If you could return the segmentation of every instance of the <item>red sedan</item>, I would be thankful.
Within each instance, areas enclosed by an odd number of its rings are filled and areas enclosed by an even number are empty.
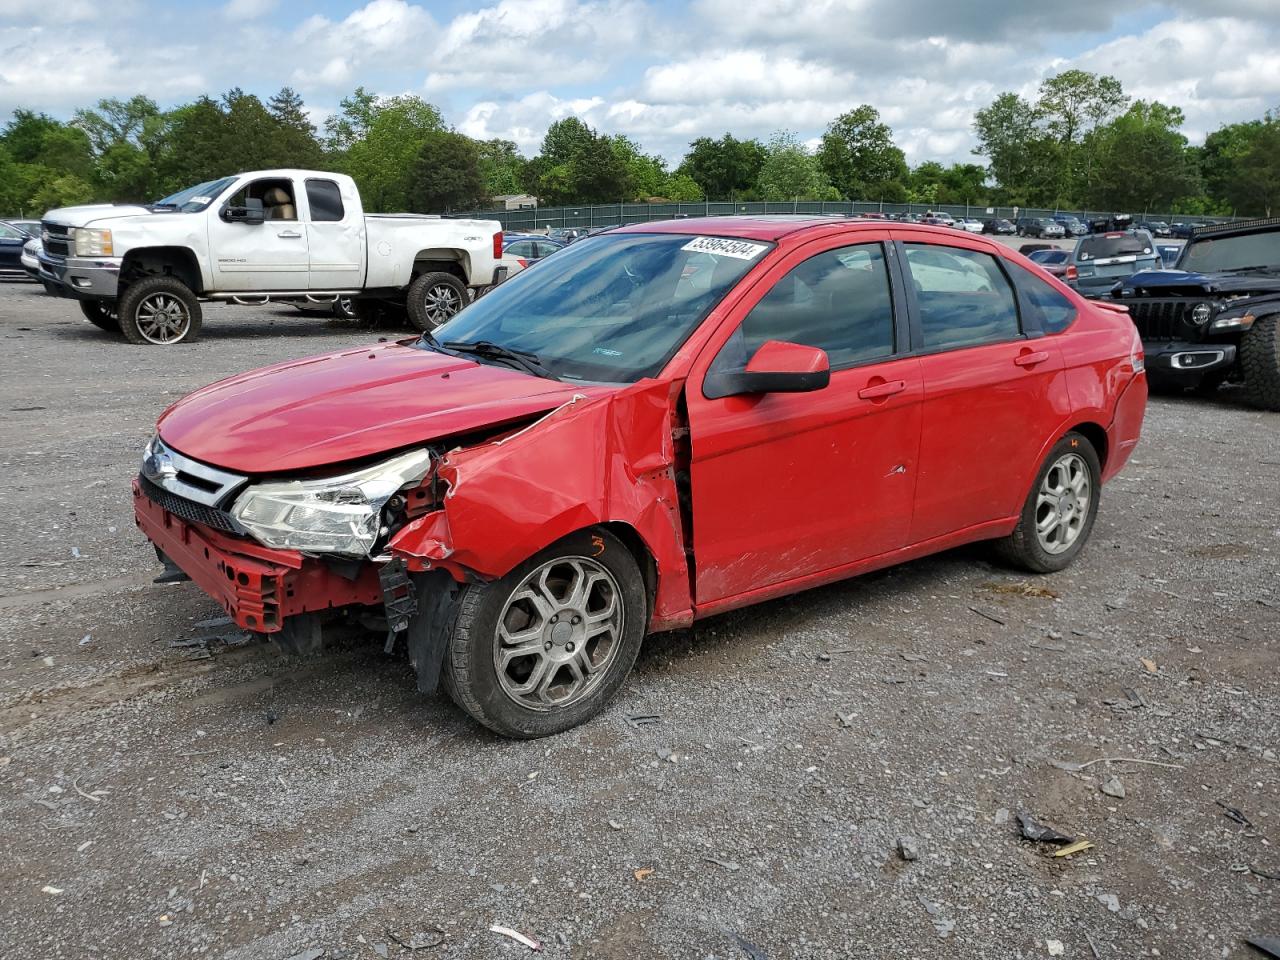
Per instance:
[[[994,540],[1010,563],[1042,574],[1065,568],[1090,538],[1103,485],[1123,467],[1139,438],[1147,396],[1142,346],[1124,309],[1084,299],[1012,251],[982,237],[922,226],[803,217],[690,219],[625,227],[580,242],[495,289],[431,334],[277,365],[216,383],[176,403],[162,415],[134,488],[137,523],[159,551],[169,578],[194,580],[244,628],[271,635],[289,650],[315,649],[335,617],[382,625],[389,649],[406,648],[424,691],[443,685],[464,711],[501,734],[528,738],[555,733],[592,717],[620,690],[647,633],[687,626],[697,619],[978,540]]]

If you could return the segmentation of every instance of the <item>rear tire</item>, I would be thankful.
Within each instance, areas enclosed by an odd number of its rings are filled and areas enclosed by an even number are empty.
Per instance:
[[[1263,410],[1280,411],[1280,317],[1274,315],[1258,319],[1245,334],[1240,345],[1240,361],[1244,376],[1246,396],[1251,404]]]
[[[466,285],[453,274],[442,272],[430,272],[419,275],[409,286],[406,299],[406,308],[410,321],[416,329],[426,332],[431,331],[452,317],[467,305],[469,299]]]
[[[552,735],[581,724],[598,714],[616,695],[632,669],[647,627],[647,594],[639,568],[629,549],[609,532],[597,528],[572,534],[521,564],[496,582],[467,584],[460,598],[442,666],[443,687],[456,704],[480,723],[503,736],[528,739]]]
[[[87,320],[100,329],[110,332],[120,332],[120,322],[114,304],[110,305],[103,301],[93,300],[80,300],[79,305],[81,311]]]
[[[183,283],[175,277],[164,275],[145,277],[129,285],[118,301],[120,332],[132,344],[166,346],[178,343],[190,343],[198,338],[202,324],[202,311],[195,294]]]
[[[1037,474],[1012,534],[997,543],[998,552],[1011,564],[1034,573],[1051,573],[1064,569],[1073,561],[1089,538],[1096,517],[1101,487],[1101,467],[1096,451],[1088,439],[1073,431],[1065,435],[1050,451]]]

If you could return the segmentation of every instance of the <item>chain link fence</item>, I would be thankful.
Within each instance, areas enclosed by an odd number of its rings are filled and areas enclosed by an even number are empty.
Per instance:
[[[861,201],[812,201],[766,202],[701,201],[681,203],[631,203],[477,211],[451,215],[500,221],[508,232],[535,231],[557,227],[595,228],[687,217],[746,215],[817,214],[844,216],[874,212],[886,214],[944,212],[952,216],[976,219],[1033,217],[1074,216],[1086,223],[1091,219],[1111,216],[1118,211],[1064,210],[959,204],[934,205]],[[1238,218],[1206,217],[1167,213],[1135,214],[1134,221],[1200,224]]]

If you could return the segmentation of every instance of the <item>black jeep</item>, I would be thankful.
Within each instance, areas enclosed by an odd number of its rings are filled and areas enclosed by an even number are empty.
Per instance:
[[[1148,376],[1153,386],[1182,386],[1212,390],[1225,381],[1243,382],[1248,400],[1262,409],[1280,411],[1280,217],[1196,228],[1173,267],[1135,273],[1114,288],[1110,297],[1127,306],[1145,347]]]

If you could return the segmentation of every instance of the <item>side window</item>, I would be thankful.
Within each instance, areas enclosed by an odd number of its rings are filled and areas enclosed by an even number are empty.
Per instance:
[[[267,179],[249,182],[225,201],[225,205],[238,206],[244,205],[246,199],[257,199],[263,203],[264,216],[268,220],[297,220],[297,210],[293,193],[293,183],[286,179]]]
[[[1030,310],[1035,312],[1041,329],[1046,333],[1062,333],[1076,318],[1076,309],[1069,299],[1038,276],[1016,263],[1006,260],[1006,265]]]
[[[547,257],[561,248],[556,244],[545,241],[535,241],[535,247],[536,253],[539,258]]]
[[[744,319],[738,332],[724,349],[738,354],[736,366],[741,368],[765,341],[778,340],[818,347],[825,351],[833,368],[894,354],[893,312],[888,273],[881,244],[866,244],[827,251],[802,262],[781,278]]]
[[[24,234],[16,229],[6,224],[0,223],[0,238],[7,239],[13,239],[26,238]]]
[[[1021,335],[1015,293],[992,255],[973,251],[936,245],[906,244],[906,257],[910,278],[915,290],[924,345],[928,349],[942,349],[1013,339]]]
[[[534,246],[532,241],[518,241],[507,246],[505,251],[506,255],[525,258],[530,258],[535,256],[534,251]]]
[[[344,219],[344,208],[338,184],[332,181],[320,179],[307,179],[306,184],[307,199],[310,207],[310,215],[313,222],[336,222]]]

